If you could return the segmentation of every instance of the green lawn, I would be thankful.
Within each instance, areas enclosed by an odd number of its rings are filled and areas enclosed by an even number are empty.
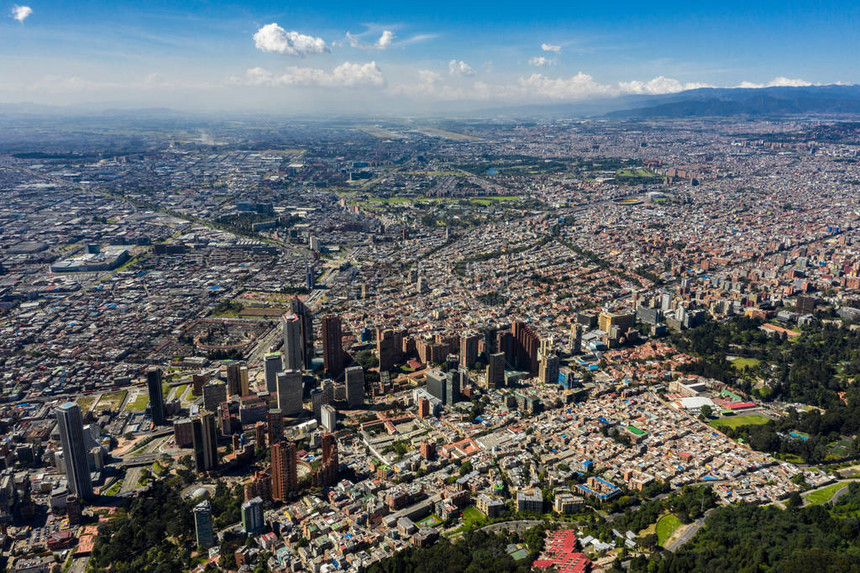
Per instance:
[[[729,427],[734,428],[746,425],[765,425],[770,419],[765,416],[754,414],[742,415],[725,418],[710,421],[710,425],[715,428],[724,427]]]
[[[465,526],[470,526],[474,524],[479,524],[486,521],[486,517],[474,506],[469,506],[462,511],[462,518]]]
[[[680,520],[675,515],[671,514],[664,516],[658,520],[656,527],[656,532],[658,539],[658,544],[662,546],[670,539],[672,535],[682,524]]]
[[[752,358],[746,358],[740,357],[731,362],[734,368],[739,371],[748,368],[754,368],[760,364],[760,360]]]
[[[132,401],[128,402],[126,406],[126,410],[137,412],[141,412],[145,410],[149,402],[149,396],[147,392],[143,391]]]
[[[846,486],[846,483],[835,483],[820,489],[812,491],[808,495],[804,496],[810,505],[821,505],[830,501],[837,491]]]

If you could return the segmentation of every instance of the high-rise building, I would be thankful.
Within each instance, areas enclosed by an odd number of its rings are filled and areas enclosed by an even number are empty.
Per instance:
[[[69,491],[82,499],[92,498],[93,492],[87,455],[87,447],[85,441],[82,417],[79,405],[73,402],[67,402],[59,406],[56,413],[60,435],[66,474]]]
[[[277,390],[277,374],[283,370],[283,362],[280,353],[274,352],[276,353],[270,353],[265,356],[265,371],[266,389],[271,394],[275,394]]]
[[[211,381],[203,386],[203,396],[204,408],[211,412],[215,412],[223,401],[224,403],[227,398],[227,388],[225,383],[220,381]]]
[[[473,368],[478,356],[478,345],[480,337],[477,333],[471,331],[462,334],[460,338],[460,365],[462,368],[469,369]]]
[[[273,444],[279,441],[283,438],[283,412],[279,409],[270,409],[267,413],[267,426],[269,443]]]
[[[313,333],[313,314],[310,308],[306,305],[296,296],[291,302],[291,307],[292,313],[299,317],[304,366],[307,369],[311,368],[312,360],[314,356]],[[285,369],[290,367],[285,365]]]
[[[219,462],[217,448],[216,420],[214,412],[203,410],[193,419],[193,442],[195,466],[198,471],[208,471],[217,467]]]
[[[427,385],[427,391],[434,397],[440,400],[446,405],[452,405],[460,400],[461,380],[463,376],[461,371],[447,372],[435,368],[429,370],[426,375]]]
[[[539,343],[538,360],[539,362],[543,360],[552,353],[554,342],[552,337],[540,338]]]
[[[629,312],[615,313],[604,311],[599,314],[598,321],[598,328],[604,332],[609,333],[612,326],[618,326],[619,330],[622,334],[634,326],[636,317],[635,313]]]
[[[315,487],[328,487],[336,484],[338,479],[339,471],[339,459],[336,439],[332,433],[325,433],[322,437],[322,458],[321,465],[317,468],[312,476],[312,482]]]
[[[418,417],[421,419],[425,419],[431,416],[431,409],[430,402],[426,397],[421,397],[418,401]]]
[[[488,357],[488,364],[486,370],[486,380],[487,388],[499,388],[505,386],[505,380],[504,376],[505,368],[505,355],[502,351],[498,353],[490,354]]]
[[[260,497],[256,497],[241,505],[241,516],[243,529],[243,533],[250,534],[262,531],[264,527],[263,512],[263,501]]]
[[[379,361],[379,368],[380,372],[390,370],[393,365],[400,359],[402,351],[402,344],[403,336],[390,329],[376,328],[376,340],[377,354]]]
[[[234,362],[227,365],[226,371],[227,377],[227,395],[232,396],[241,395],[240,368],[240,363]]]
[[[319,423],[321,422],[321,409],[323,405],[323,390],[320,388],[313,388],[310,393],[312,409],[314,419]]]
[[[191,446],[193,443],[193,421],[189,418],[180,418],[182,419],[175,420],[173,425],[174,429],[174,441],[177,447],[184,448]]]
[[[195,506],[193,510],[194,515],[195,529],[197,547],[202,551],[214,546],[216,541],[215,536],[211,505],[208,500],[204,500]]]
[[[271,449],[272,497],[274,501],[284,501],[288,499],[290,495],[296,492],[298,488],[297,483],[297,452],[294,442],[283,439],[272,444]]]
[[[304,368],[304,352],[302,344],[302,326],[300,318],[293,313],[283,315],[282,320],[284,343],[284,368],[287,370],[292,370],[301,372]]]
[[[538,353],[540,341],[539,337],[532,329],[532,328],[521,321],[517,321],[513,324],[512,331],[514,340],[515,352],[515,362],[517,368],[534,373],[538,371]]]
[[[302,409],[303,388],[302,373],[300,370],[292,370],[288,369],[278,374],[277,381],[277,401],[278,407],[285,416],[292,416],[301,413]]]
[[[337,421],[337,410],[330,404],[322,405],[321,414],[321,424],[327,431],[332,432],[336,429]]]
[[[154,425],[164,425],[166,420],[166,413],[163,393],[162,380],[162,372],[160,368],[154,366],[148,368],[146,372],[147,384],[150,401],[150,412],[152,421]]]
[[[347,403],[351,408],[363,405],[365,394],[365,377],[363,368],[359,366],[354,366],[346,369],[345,373],[346,393]]]
[[[239,368],[239,379],[240,395],[244,397],[250,395],[250,390],[249,373],[248,369],[246,365],[241,365]]]
[[[334,379],[340,378],[344,371],[344,355],[342,343],[342,331],[341,320],[338,315],[324,315],[321,321],[321,333],[323,345],[323,350],[324,368],[326,375]]]
[[[539,378],[542,384],[547,385],[555,385],[559,383],[559,374],[560,362],[557,355],[549,355],[541,361],[539,369]]]
[[[578,354],[581,352],[582,336],[584,328],[581,324],[577,323],[573,323],[571,326],[570,341],[569,340],[572,354]]]

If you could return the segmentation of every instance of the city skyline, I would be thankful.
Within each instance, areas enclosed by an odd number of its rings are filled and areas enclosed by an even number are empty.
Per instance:
[[[289,8],[265,1],[242,7],[222,2],[177,6],[92,3],[75,7],[57,2],[6,4],[0,28],[0,102],[58,105],[161,106],[179,110],[299,113],[385,112],[440,112],[501,105],[582,102],[628,95],[672,93],[700,87],[760,87],[858,83],[858,71],[844,66],[860,46],[852,31],[859,9],[841,1],[810,7],[801,2],[707,3],[691,8],[671,1],[646,8],[627,1],[598,6],[579,4],[492,6],[487,4],[410,6],[381,2],[360,6],[342,4]]]

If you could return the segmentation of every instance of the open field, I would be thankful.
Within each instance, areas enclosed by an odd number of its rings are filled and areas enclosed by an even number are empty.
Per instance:
[[[472,136],[465,134],[429,127],[421,127],[414,130],[413,131],[432,137],[436,137],[446,139],[457,141],[480,141],[479,137]]]
[[[760,364],[760,360],[752,358],[744,358],[740,357],[730,362],[736,370],[742,370],[746,368],[754,368]]]
[[[656,526],[656,532],[658,540],[658,544],[662,546],[670,539],[672,535],[682,524],[680,520],[673,514],[668,514],[659,519]]]
[[[823,488],[812,491],[805,496],[808,505],[821,505],[830,501],[837,491],[846,486],[847,484],[843,482],[837,482],[839,483],[832,484]]]
[[[112,411],[117,411],[122,405],[128,393],[129,392],[125,390],[103,394],[95,407],[98,409],[108,408]]]
[[[82,413],[89,411],[100,395],[98,394],[90,394],[92,395],[83,396],[78,398],[77,402],[81,409]]]
[[[379,127],[363,127],[358,129],[359,130],[373,137],[380,139],[392,139],[401,140],[406,138],[399,134],[397,134]]]
[[[144,411],[149,403],[149,397],[148,393],[145,388],[139,390],[139,393],[131,400],[126,404],[126,410],[136,412],[140,412]]]
[[[765,416],[756,414],[750,414],[717,419],[710,422],[711,426],[716,428],[723,427],[729,427],[734,428],[746,425],[762,425],[771,420]]]

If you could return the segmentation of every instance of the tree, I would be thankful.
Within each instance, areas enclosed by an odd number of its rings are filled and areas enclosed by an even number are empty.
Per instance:
[[[709,419],[712,417],[713,413],[712,407],[706,404],[702,406],[700,411],[701,415],[704,419]]]

